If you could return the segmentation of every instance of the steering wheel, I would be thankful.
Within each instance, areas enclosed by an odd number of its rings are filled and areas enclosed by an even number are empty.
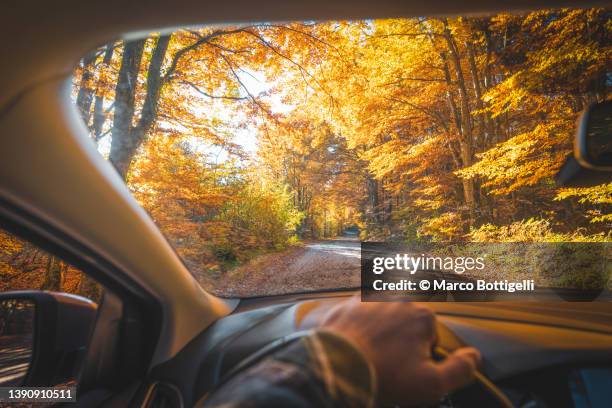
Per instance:
[[[497,404],[500,408],[515,408],[515,406],[499,387],[498,387],[478,370],[475,371],[475,381],[477,386],[480,386],[481,390],[488,394]],[[437,346],[432,349],[432,355],[435,360],[442,360],[448,357],[449,353],[441,347]],[[457,393],[461,393],[460,389]]]
[[[240,372],[254,365],[266,357],[290,343],[297,340],[302,337],[310,335],[314,330],[306,330],[293,333],[275,340],[243,360],[224,375],[217,387],[219,387]],[[477,370],[475,374],[476,384],[480,386],[497,404],[500,408],[515,408],[514,405],[502,391],[479,371]],[[447,357],[449,353],[441,347],[437,346],[432,349],[432,355],[435,360],[441,360]],[[196,403],[196,407],[201,406],[208,396],[206,395]],[[455,393],[462,393],[461,389]],[[473,385],[467,388],[473,387]]]

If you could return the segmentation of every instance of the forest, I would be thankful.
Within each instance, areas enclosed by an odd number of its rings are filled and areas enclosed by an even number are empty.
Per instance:
[[[612,82],[612,13],[604,9],[564,9],[474,17],[386,19],[381,20],[273,23],[195,27],[159,33],[137,40],[116,41],[94,50],[77,64],[72,82],[73,98],[94,143],[126,182],[133,195],[148,212],[200,282],[207,282],[262,255],[341,235],[348,228],[358,228],[361,241],[492,242],[608,242],[612,240],[612,183],[586,188],[558,188],[554,175],[570,154],[577,116],[589,104],[609,99]],[[0,266],[3,289],[14,284],[20,264],[41,272],[32,284],[84,293],[94,290],[85,277],[78,278],[51,256],[35,257],[27,245],[15,244],[3,233]]]

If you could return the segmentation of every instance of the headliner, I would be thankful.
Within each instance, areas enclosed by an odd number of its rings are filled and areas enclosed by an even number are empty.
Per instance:
[[[408,0],[312,0],[308,1],[282,0],[261,0],[257,2],[246,0],[233,0],[230,8],[226,2],[203,0],[109,0],[101,1],[61,0],[54,2],[46,0],[25,1],[19,0],[9,0],[9,4],[5,3],[0,18],[0,31],[4,39],[0,52],[0,87],[3,91],[0,95],[0,116],[10,102],[30,87],[49,79],[69,76],[80,57],[98,46],[129,33],[147,32],[172,27],[232,22],[277,21],[319,19],[346,19],[396,17],[408,17],[418,15],[461,15],[570,6],[580,7],[611,5],[611,0],[538,0],[491,1],[487,0],[440,0],[436,1]]]

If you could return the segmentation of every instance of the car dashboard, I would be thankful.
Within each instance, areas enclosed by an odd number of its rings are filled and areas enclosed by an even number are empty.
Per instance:
[[[449,351],[467,345],[478,348],[482,354],[481,372],[501,389],[517,407],[598,407],[597,399],[612,400],[612,324],[612,309],[608,303],[585,303],[553,302],[533,304],[505,302],[501,303],[427,303],[438,315],[438,346]],[[347,292],[292,295],[243,300],[232,314],[218,321],[193,341],[175,359],[156,369],[159,378],[170,372],[178,373],[186,379],[183,383],[195,401],[215,389],[229,372],[248,356],[269,344],[311,325],[309,318],[314,310],[325,310],[353,293]],[[470,406],[478,402],[480,406],[496,406],[475,384],[448,396],[435,406],[446,407]]]

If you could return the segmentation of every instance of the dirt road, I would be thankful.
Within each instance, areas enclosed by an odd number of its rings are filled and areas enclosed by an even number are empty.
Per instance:
[[[3,368],[0,371],[0,386],[12,386],[19,385],[27,373],[32,355],[32,340],[31,336],[16,336],[4,335],[0,340],[0,366]]]
[[[247,296],[275,294],[306,291],[332,288],[355,287],[360,286],[360,245],[359,240],[348,238],[308,242],[303,247],[293,248],[284,252],[264,255],[226,274],[220,281],[215,284],[217,292],[226,296]]]

